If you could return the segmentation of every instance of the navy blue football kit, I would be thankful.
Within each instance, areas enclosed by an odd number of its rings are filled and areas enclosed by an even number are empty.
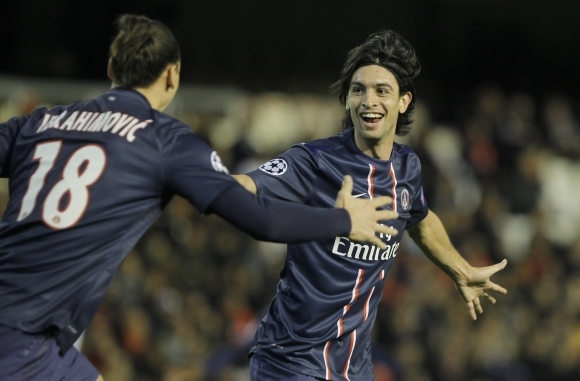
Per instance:
[[[259,239],[292,242],[348,234],[351,228],[348,213],[343,209],[315,209],[271,199],[262,199],[247,192],[228,174],[218,155],[180,121],[152,108],[146,98],[138,92],[127,88],[114,88],[94,99],[78,102],[71,105],[36,109],[30,115],[14,118],[0,125],[0,176],[9,178],[10,199],[0,225],[0,347],[9,348],[2,343],[18,336],[14,330],[56,339],[62,355],[67,352],[92,319],[113,277],[125,256],[174,195],[181,195],[204,213],[214,212]],[[4,363],[8,354],[0,350],[0,380],[9,380]],[[37,353],[47,350],[43,343]]]
[[[287,255],[276,294],[256,333],[250,354],[295,372],[326,380],[373,381],[370,347],[371,333],[386,276],[395,259],[403,232],[421,221],[428,212],[421,185],[421,165],[418,157],[409,147],[394,143],[391,159],[386,161],[373,158],[361,152],[354,142],[353,128],[336,136],[297,145],[248,174],[256,183],[258,194],[319,207],[327,207],[334,204],[335,195],[345,174],[351,175],[354,180],[353,197],[372,198],[385,195],[391,196],[393,200],[390,208],[399,214],[399,219],[387,223],[400,231],[397,236],[381,235],[382,240],[388,245],[384,250],[370,244],[353,242],[343,236],[303,243],[288,245]]]

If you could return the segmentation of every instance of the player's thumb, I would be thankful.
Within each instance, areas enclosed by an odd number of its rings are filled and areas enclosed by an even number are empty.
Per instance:
[[[349,175],[345,175],[343,179],[341,190],[344,194],[350,196],[352,195],[353,185],[353,180],[351,176]]]
[[[495,270],[494,272],[500,271],[501,270],[505,268],[507,264],[507,259],[505,259],[499,263],[492,265],[491,268],[492,266]]]
[[[499,271],[505,268],[507,264],[507,259],[504,259],[502,262],[494,264],[485,268],[484,275],[488,278]]]
[[[352,195],[353,185],[353,181],[351,176],[345,175],[343,179],[342,185],[337,197],[335,207],[345,207],[348,200]]]

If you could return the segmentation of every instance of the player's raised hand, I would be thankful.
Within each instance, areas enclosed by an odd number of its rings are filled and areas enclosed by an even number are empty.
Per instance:
[[[493,291],[503,294],[507,293],[506,289],[490,281],[490,277],[497,272],[505,268],[508,261],[504,259],[502,262],[486,267],[472,267],[464,279],[458,279],[454,281],[457,289],[466,302],[470,314],[473,320],[477,320],[476,311],[480,313],[484,312],[480,302],[479,297],[486,297],[492,304],[496,304],[496,299],[488,292]]]
[[[399,234],[397,230],[391,227],[380,224],[380,221],[385,221],[395,219],[399,216],[395,211],[377,209],[391,203],[392,201],[391,197],[383,196],[372,199],[352,198],[353,184],[352,176],[347,175],[343,178],[343,183],[336,200],[335,207],[346,209],[350,216],[351,222],[351,231],[348,238],[357,241],[369,242],[383,249],[386,249],[386,244],[376,236],[376,232],[391,235]]]

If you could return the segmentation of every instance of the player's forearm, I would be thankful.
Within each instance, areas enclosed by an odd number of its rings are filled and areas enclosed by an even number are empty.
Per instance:
[[[409,234],[414,241],[428,258],[454,280],[465,278],[470,266],[453,246],[444,227],[439,219],[433,212],[429,211],[427,217],[413,228],[409,229]]]
[[[237,227],[245,231],[255,239],[267,241],[287,243],[296,243],[331,238],[348,235],[352,228],[349,214],[345,209],[315,208],[301,204],[288,202],[271,198],[261,198],[249,193],[239,186],[235,185],[222,192],[211,204],[207,211],[215,213]]]

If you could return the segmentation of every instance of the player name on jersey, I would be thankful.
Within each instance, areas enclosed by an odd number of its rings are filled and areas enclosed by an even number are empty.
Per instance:
[[[374,245],[356,243],[345,237],[336,237],[332,249],[332,253],[340,256],[371,261],[372,260],[388,260],[396,256],[396,253],[400,243],[398,242],[391,245],[387,245],[386,249],[383,251],[378,247]],[[390,241],[390,236],[388,236],[388,237]]]
[[[64,111],[58,115],[46,114],[42,122],[36,132],[39,133],[47,130],[51,128],[70,131],[99,132],[109,132],[125,138],[132,143],[135,139],[135,132],[140,129],[144,128],[153,121],[150,119],[142,121],[132,116],[118,112],[113,112],[109,111],[105,112],[75,111],[71,113],[67,116],[68,111]]]

